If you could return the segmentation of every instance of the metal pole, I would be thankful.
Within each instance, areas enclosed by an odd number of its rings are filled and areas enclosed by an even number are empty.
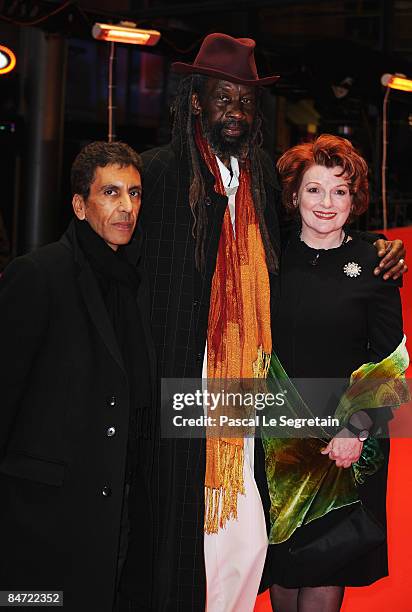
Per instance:
[[[47,36],[40,29],[29,28],[24,32],[26,49],[24,81],[25,98],[23,106],[28,129],[27,154],[24,159],[23,180],[25,188],[22,192],[21,210],[23,214],[19,214],[22,224],[18,253],[29,251],[56,239],[59,233],[58,220],[58,208],[62,205],[60,187],[62,156],[67,47],[66,40],[59,36]]]
[[[382,132],[382,158],[381,175],[382,197],[383,225],[383,229],[386,230],[388,221],[387,216],[387,199],[386,184],[387,162],[388,129],[387,112],[388,101],[390,90],[387,86],[383,102]]]
[[[386,186],[387,164],[388,125],[387,116],[388,97],[391,89],[387,87],[384,98],[383,103],[382,132],[382,158],[381,177],[382,199],[383,225],[383,229],[387,230],[387,190]],[[393,25],[394,13],[394,0],[381,0],[381,51],[385,54],[391,52],[392,46]]]
[[[116,57],[115,54],[115,43],[110,41],[109,56],[109,62],[108,85],[108,142],[112,142],[116,139],[115,128],[115,124],[114,111],[116,107],[114,103],[115,95],[115,91],[114,91],[116,87],[114,70]]]

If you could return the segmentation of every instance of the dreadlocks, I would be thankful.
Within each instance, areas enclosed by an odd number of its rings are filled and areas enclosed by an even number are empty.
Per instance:
[[[179,140],[182,146],[187,144],[191,172],[189,194],[189,203],[194,219],[192,234],[196,241],[195,250],[196,269],[203,271],[205,264],[204,246],[206,234],[207,218],[205,202],[206,191],[204,178],[200,163],[200,158],[194,136],[194,126],[195,116],[192,112],[192,94],[196,93],[202,98],[208,77],[201,75],[192,75],[181,80],[175,100],[172,107],[174,117],[172,133],[173,140]],[[257,94],[257,106],[248,147],[248,158],[250,162],[252,196],[258,220],[263,243],[265,250],[267,265],[270,272],[276,272],[278,268],[278,258],[271,242],[264,218],[264,212],[266,204],[266,194],[263,182],[263,173],[259,153],[262,143],[262,117],[259,102],[261,97]]]

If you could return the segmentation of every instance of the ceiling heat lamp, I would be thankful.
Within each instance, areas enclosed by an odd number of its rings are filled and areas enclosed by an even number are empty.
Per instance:
[[[92,36],[96,39],[111,42],[153,46],[157,44],[160,39],[161,35],[159,31],[138,28],[133,22],[122,22],[118,25],[99,23],[95,23],[92,29]]]
[[[115,43],[120,43],[133,44],[145,46],[153,46],[157,44],[160,39],[161,35],[159,31],[138,28],[134,22],[121,21],[119,25],[100,23],[95,23],[92,29],[92,36],[97,40],[102,40],[110,43],[109,56],[108,83],[108,142],[115,140],[115,133],[113,112],[115,108],[114,101],[114,91],[116,86],[114,82],[113,73],[113,67],[115,59]]]
[[[407,79],[404,75],[400,75],[384,74],[381,78],[381,84],[389,88],[407,92],[412,92],[412,79]]]
[[[382,197],[383,221],[383,229],[387,230],[387,208],[386,185],[387,163],[388,129],[387,111],[389,94],[392,88],[393,89],[406,92],[412,92],[412,80],[407,78],[402,74],[391,74],[387,73],[381,76],[381,83],[386,89],[385,95],[383,100],[382,127],[383,138],[382,139],[382,158],[381,175]]]

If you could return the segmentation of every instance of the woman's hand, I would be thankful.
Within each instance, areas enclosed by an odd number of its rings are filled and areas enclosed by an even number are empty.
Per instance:
[[[345,428],[337,434],[329,443],[325,449],[320,452],[325,455],[328,454],[330,459],[335,461],[337,467],[341,467],[348,468],[359,459],[363,448],[363,443],[348,430]]]

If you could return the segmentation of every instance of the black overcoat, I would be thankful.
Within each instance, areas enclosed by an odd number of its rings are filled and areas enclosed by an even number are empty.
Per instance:
[[[195,265],[195,242],[192,234],[193,218],[189,204],[189,183],[190,177],[187,149],[173,142],[169,145],[148,151],[143,153],[143,201],[141,221],[146,233],[145,255],[144,259],[151,292],[151,314],[153,335],[162,376],[175,378],[188,377],[200,377],[206,340],[211,284],[215,266],[223,219],[228,199],[214,191],[214,177],[202,163],[206,187],[205,202],[208,220],[205,248],[206,266],[204,274],[197,273]],[[156,609],[163,611],[200,612],[205,607],[205,576],[203,546],[205,449],[204,440],[162,440],[158,466],[161,518],[160,562],[158,585],[159,602]],[[279,253],[279,228],[280,194],[273,162],[263,151],[260,155],[267,201],[265,218],[272,243]],[[278,299],[278,276],[270,273],[271,301],[271,315],[275,316]],[[268,501],[266,482],[258,483],[264,504]],[[264,476],[264,467],[255,470],[257,476]]]
[[[95,278],[70,226],[61,240],[15,260],[7,268],[0,282],[1,393],[0,426],[0,540],[1,544],[0,589],[64,590],[64,610],[71,612],[112,612],[115,586],[129,419],[129,389],[124,363]],[[141,284],[137,299],[145,333],[152,378],[156,377],[154,351],[151,339],[144,284]],[[153,469],[149,460],[147,470]]]

